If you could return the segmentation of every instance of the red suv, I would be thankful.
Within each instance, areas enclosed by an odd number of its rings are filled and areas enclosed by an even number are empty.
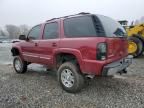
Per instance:
[[[58,18],[54,18],[38,25],[34,26],[29,32],[27,36],[22,35],[18,38],[23,41],[13,44],[12,50],[12,54],[14,57],[13,64],[14,68],[17,73],[25,73],[27,70],[27,66],[32,63],[36,63],[46,65],[48,69],[52,70],[57,71],[58,82],[59,81],[62,88],[68,92],[77,92],[81,90],[83,86],[85,81],[85,77],[89,77],[91,78],[95,76],[106,76],[111,75],[118,72],[126,73],[126,68],[132,63],[132,58],[128,56],[128,52],[127,50],[128,44],[125,30],[118,22],[108,17],[102,15],[98,15],[86,13],[79,13],[81,14],[72,15]]]

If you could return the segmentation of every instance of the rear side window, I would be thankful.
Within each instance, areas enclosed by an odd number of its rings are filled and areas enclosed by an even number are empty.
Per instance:
[[[84,16],[80,17],[71,18],[64,20],[64,32],[67,38],[68,37],[86,37],[90,36],[95,37],[97,35],[96,32],[95,27],[93,23],[92,17],[88,16]]]
[[[104,29],[107,36],[108,37],[122,37],[126,36],[126,31],[125,30],[121,25],[121,24],[114,20],[108,17],[100,15],[97,15],[97,16],[100,20],[102,24]]]
[[[49,23],[45,25],[44,34],[44,39],[54,39],[58,37],[58,25],[55,21],[54,23]]]

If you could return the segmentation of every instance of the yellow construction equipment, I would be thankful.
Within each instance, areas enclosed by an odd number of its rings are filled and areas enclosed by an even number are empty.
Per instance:
[[[118,22],[121,24],[122,24],[122,26],[126,29],[128,37],[129,43],[128,41],[129,46],[128,44],[128,50],[129,54],[133,55],[134,57],[138,57],[142,55],[144,51],[144,23],[142,24],[127,26],[127,23],[129,23],[125,20],[121,21]]]

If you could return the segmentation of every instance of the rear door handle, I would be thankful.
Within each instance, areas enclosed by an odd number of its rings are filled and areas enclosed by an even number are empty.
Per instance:
[[[38,46],[38,43],[35,43],[35,46]]]
[[[55,47],[58,45],[56,43],[52,43],[52,46]]]

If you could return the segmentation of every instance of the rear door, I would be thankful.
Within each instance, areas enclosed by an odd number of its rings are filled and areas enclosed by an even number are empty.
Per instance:
[[[40,57],[40,61],[43,65],[44,64],[48,65],[48,67],[52,67],[52,66],[54,62],[53,60],[55,59],[53,58],[55,50],[58,48],[59,44],[59,22],[52,22],[48,23],[44,24],[44,26],[43,37],[42,35],[43,39],[39,41],[39,46],[41,54]]]

